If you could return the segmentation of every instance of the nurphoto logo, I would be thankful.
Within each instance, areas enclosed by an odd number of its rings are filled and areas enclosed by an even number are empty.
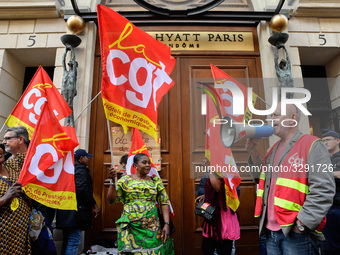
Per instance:
[[[304,115],[312,115],[306,108],[303,104],[308,102],[311,98],[311,94],[310,91],[304,88],[281,88],[281,114],[286,116],[286,106],[289,104],[295,105]],[[227,81],[223,84],[215,85],[215,88],[222,88],[225,93],[229,91],[232,93],[232,96],[229,95],[222,98],[229,101],[231,106],[229,108],[224,106],[226,111],[232,113],[233,116],[245,115],[244,107],[231,107],[234,106],[240,106],[245,105],[244,95],[242,91],[235,83]],[[247,87],[247,105],[249,110],[252,114],[261,115],[268,115],[272,114],[276,110],[278,103],[278,88],[273,86],[272,91],[272,104],[270,109],[262,110],[255,109],[252,101],[252,97],[253,91],[252,87]],[[234,125],[240,125],[253,127],[264,126],[264,121],[260,119],[252,119],[248,121],[238,122],[232,120],[222,119],[215,118],[213,121],[214,125],[221,125],[225,124]],[[281,121],[281,125],[285,127],[293,127],[298,125],[297,121],[293,119],[286,119]],[[201,111],[202,115],[206,115],[207,110],[206,107],[206,94],[202,94]],[[292,93],[304,96],[300,98],[287,98],[287,95]],[[265,121],[269,122],[272,127],[277,119],[271,119],[265,119]]]
[[[303,114],[308,115],[312,115],[302,104],[307,102],[311,99],[311,95],[310,91],[304,88],[281,88],[281,111],[282,115],[286,115],[286,105],[291,104],[295,105]],[[272,105],[270,109],[264,110],[258,110],[254,108],[252,101],[252,87],[248,87],[247,90],[248,97],[247,104],[249,109],[251,113],[258,115],[270,115],[276,110],[278,102],[278,98],[277,87],[272,87]],[[228,81],[222,85],[215,85],[215,88],[223,88],[224,92],[228,92],[229,89],[232,94],[232,97],[223,99],[231,100],[231,105],[245,105],[244,95],[241,89],[235,84],[235,86],[228,86]],[[244,114],[244,107],[232,107],[232,115],[236,116]],[[201,111],[202,115],[206,115],[206,94],[203,94],[202,98]],[[304,98],[296,98],[290,99],[285,96],[290,93],[298,93],[306,95]]]

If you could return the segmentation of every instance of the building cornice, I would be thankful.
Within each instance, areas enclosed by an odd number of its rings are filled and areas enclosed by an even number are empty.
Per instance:
[[[296,16],[305,17],[330,18],[339,18],[340,16],[340,4],[339,0],[326,0],[328,1],[322,0],[300,0],[294,15]]]
[[[47,18],[57,18],[61,16],[60,11],[59,1],[52,0],[38,1],[12,1],[9,0],[5,1],[0,1],[0,20],[26,19]]]

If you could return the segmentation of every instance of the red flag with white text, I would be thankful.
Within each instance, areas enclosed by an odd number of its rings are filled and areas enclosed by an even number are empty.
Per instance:
[[[216,109],[212,99],[209,95],[207,99],[206,132],[206,151],[205,155],[210,162],[210,171],[214,171],[224,179],[225,186],[226,200],[226,204],[235,212],[239,206],[239,200],[236,189],[240,184],[241,180],[232,152],[230,148],[226,148],[223,144],[220,137],[220,125],[214,125],[214,119],[219,117]]]
[[[59,120],[70,115],[72,111],[65,100],[57,89],[52,82],[50,78],[46,72],[40,65],[30,83],[6,121],[5,124],[10,127],[15,126],[25,126],[28,131],[30,140],[32,136],[40,115],[43,104],[47,101],[52,109],[57,119]]]
[[[68,126],[61,126],[58,120],[53,113],[52,109],[47,102],[43,108],[27,152],[26,156],[19,178],[18,182],[22,183],[26,195],[31,198],[48,207],[67,210],[77,210],[74,175],[74,148],[79,144],[76,137],[75,128]]]
[[[161,179],[154,163],[151,158],[146,146],[138,129],[134,128],[133,127],[132,134],[132,142],[126,167],[126,175],[131,175],[137,173],[137,171],[133,166],[133,160],[135,155],[139,153],[143,153],[147,155],[150,159],[151,163],[151,169],[148,175],[152,177],[157,177]],[[171,219],[174,215],[174,212],[170,202],[169,204],[170,206]]]
[[[234,121],[239,122],[243,122],[247,123],[252,118],[252,114],[248,108],[247,104],[248,98],[247,87],[242,84],[212,64],[210,64],[212,73],[214,79],[215,89],[220,97],[222,102],[221,111],[223,116],[228,115],[232,117]],[[254,106],[258,95],[253,92],[252,95],[252,103]],[[235,111],[240,112],[235,114]]]
[[[155,39],[142,30],[136,27],[124,17],[111,9],[102,5],[97,5],[100,42],[101,46],[102,68],[103,72],[102,79],[102,94],[103,102],[106,118],[123,126],[125,134],[127,131],[127,127],[132,127],[137,128],[157,139],[157,108],[163,96],[175,84],[169,76],[175,65],[175,59],[171,56],[169,47]]]

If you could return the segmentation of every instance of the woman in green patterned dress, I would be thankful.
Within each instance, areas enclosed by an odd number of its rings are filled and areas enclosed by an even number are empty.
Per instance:
[[[109,204],[120,202],[124,204],[122,215],[116,222],[118,230],[118,246],[119,254],[140,254],[144,255],[165,254],[163,243],[169,238],[170,226],[170,217],[169,200],[163,184],[160,178],[147,176],[151,169],[151,163],[149,158],[146,154],[140,153],[135,155],[133,165],[137,170],[137,174],[127,175],[123,176],[117,183],[117,192],[114,185],[111,185],[108,191],[107,197]],[[156,205],[156,201],[159,203],[165,223],[163,229],[161,229]],[[115,169],[111,169],[110,173],[113,180],[116,176]]]

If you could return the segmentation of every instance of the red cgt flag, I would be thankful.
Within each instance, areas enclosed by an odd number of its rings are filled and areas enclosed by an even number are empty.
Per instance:
[[[134,128],[133,127],[132,134],[132,142],[129,154],[128,161],[126,167],[126,175],[129,175],[134,174],[138,171],[133,167],[133,160],[135,155],[139,153],[143,153],[147,155],[150,158],[151,162],[151,169],[148,175],[152,177],[156,177],[160,178],[159,174],[154,163],[152,160],[140,133],[138,129]],[[171,219],[174,215],[174,212],[170,202],[170,207]]]
[[[52,82],[50,78],[44,69],[40,65],[33,78],[10,115],[9,116],[6,121],[5,124],[10,127],[15,126],[24,126],[27,128],[30,138],[32,137],[33,133],[38,121],[39,117],[41,113],[41,108],[43,104],[47,101],[50,105],[52,109],[58,120],[60,120],[65,117],[69,116],[72,112],[64,98],[61,95]]]
[[[248,108],[246,103],[248,98],[247,87],[242,84],[212,64],[210,64],[212,73],[214,80],[216,90],[220,97],[222,102],[222,107],[221,111],[223,116],[228,115],[236,122],[241,122],[245,121],[247,123],[252,118],[252,114]],[[253,92],[252,95],[252,102],[254,106],[258,95]],[[236,110],[243,113],[238,114],[234,114],[235,109]]]
[[[132,130],[132,136],[131,140],[132,140],[130,149],[129,154],[128,161],[126,167],[126,175],[129,175],[134,174],[138,171],[133,167],[133,159],[135,154],[142,153],[148,155],[151,161],[151,169],[148,175],[151,176],[160,177],[158,173],[157,169],[154,163],[151,158],[146,146],[138,129],[134,128]]]
[[[213,124],[215,118],[219,118],[215,106],[211,97],[207,97],[206,134],[206,151],[205,156],[209,159],[210,163],[210,170],[214,171],[218,174],[223,177],[225,185],[226,203],[234,212],[238,209],[240,202],[237,193],[236,189],[241,182],[241,178],[238,172],[236,164],[231,149],[224,146],[220,138],[220,127]]]
[[[170,54],[170,48],[157,40],[132,24],[128,20],[109,8],[98,4],[97,8],[101,49],[103,75],[102,82],[102,96],[106,118],[123,126],[125,133],[127,132],[127,127],[132,127],[137,128],[157,139],[157,108],[163,96],[174,84],[169,75],[173,69],[175,64],[175,60]]]
[[[48,102],[43,107],[43,108],[27,152],[23,167],[18,180],[23,185],[23,189],[27,196],[49,207],[54,208],[68,210],[77,210],[74,175],[74,165],[73,150],[79,144],[77,140],[74,128],[69,126],[61,126],[53,113]]]

